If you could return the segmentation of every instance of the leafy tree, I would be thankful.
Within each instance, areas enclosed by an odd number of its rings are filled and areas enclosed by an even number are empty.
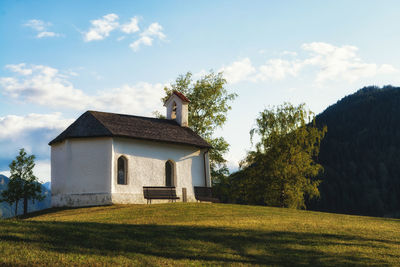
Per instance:
[[[259,139],[255,146],[255,150],[249,152],[247,158],[240,164],[243,169],[245,197],[247,203],[264,204],[281,207],[300,208],[305,208],[305,197],[312,198],[319,196],[318,186],[321,181],[313,179],[322,171],[322,166],[314,161],[319,152],[320,143],[328,128],[317,129],[313,113],[305,110],[304,103],[296,107],[289,103],[285,103],[275,108],[265,109],[256,120],[256,125],[250,132],[252,144],[256,135]]]
[[[223,137],[214,137],[213,135],[216,129],[221,128],[227,120],[226,114],[231,108],[229,102],[233,101],[238,96],[235,94],[229,94],[224,87],[226,83],[222,73],[217,73],[211,72],[202,77],[198,80],[194,82],[192,78],[192,73],[188,72],[184,75],[180,75],[170,86],[164,88],[166,96],[162,99],[164,103],[175,90],[184,94],[190,100],[190,104],[188,108],[189,126],[192,129],[210,143],[213,147],[209,154],[210,162],[211,175],[214,179],[229,174],[224,156],[229,149],[229,145]]]
[[[28,156],[24,149],[20,149],[19,154],[14,161],[13,160],[9,166],[10,170],[10,180],[8,184],[8,188],[2,192],[0,200],[8,203],[11,205],[15,202],[15,216],[17,216],[18,208],[18,204],[21,199],[25,200],[24,201],[24,215],[26,215],[28,210],[28,200],[39,201],[44,199],[44,196],[41,195],[41,186],[37,178],[33,174],[33,169],[35,165],[34,161],[35,157],[34,155]]]

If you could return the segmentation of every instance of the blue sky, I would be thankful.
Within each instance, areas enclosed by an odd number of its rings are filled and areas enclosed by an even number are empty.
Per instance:
[[[22,146],[37,156],[36,173],[43,182],[50,179],[50,150],[47,143],[87,109],[151,116],[154,110],[164,111],[160,98],[163,94],[163,88],[179,75],[191,70],[196,79],[209,70],[223,71],[228,81],[227,89],[240,95],[232,105],[227,124],[215,134],[225,137],[232,146],[227,157],[230,168],[234,170],[250,148],[249,132],[258,113],[267,107],[289,101],[296,105],[303,102],[317,114],[341,98],[366,85],[399,85],[400,66],[398,48],[400,44],[400,3],[395,1],[174,1],[1,1],[0,9],[0,173],[7,174],[8,165]]]

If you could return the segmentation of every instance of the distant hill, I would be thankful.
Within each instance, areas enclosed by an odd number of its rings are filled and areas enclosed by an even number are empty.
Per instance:
[[[51,182],[45,182],[47,183],[43,183],[43,186],[47,188],[49,190],[51,190]]]
[[[51,191],[48,189],[43,185],[42,186],[42,193],[47,197],[42,201],[35,201],[33,204],[32,200],[28,205],[28,212],[31,212],[48,208],[52,207],[51,206]],[[4,202],[0,202],[0,218],[3,217],[5,218],[14,216],[14,211],[15,207],[13,204],[10,208],[10,206],[8,203]],[[9,180],[6,176],[2,175],[0,175],[0,192],[3,190],[7,189],[7,185],[9,181]],[[19,204],[18,210],[18,214],[22,214],[23,212],[23,202],[22,200]]]
[[[400,217],[400,87],[387,86],[382,88],[374,87],[365,87],[353,94],[345,97],[327,109],[316,117],[317,126],[327,125],[328,131],[321,145],[321,149],[318,161],[324,166],[325,172],[321,178],[323,181],[320,187],[321,198],[308,204],[309,209],[331,212],[377,216]]]

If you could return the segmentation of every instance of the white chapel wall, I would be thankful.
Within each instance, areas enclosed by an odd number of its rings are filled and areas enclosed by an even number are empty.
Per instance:
[[[120,138],[114,138],[113,145],[112,189],[112,203],[147,203],[143,196],[143,186],[165,186],[165,164],[167,160],[173,160],[175,163],[177,195],[181,198],[177,201],[182,201],[182,188],[187,188],[187,193],[188,201],[195,201],[193,190],[193,186],[204,186],[205,182],[204,171],[204,163],[203,150],[191,146],[187,146],[140,140]],[[117,158],[122,155],[128,160],[127,181],[127,185],[121,185],[117,184]]]
[[[112,138],[81,138],[79,139],[68,139],[60,143],[53,144],[51,148],[51,176],[52,198],[52,206],[78,206],[107,204],[111,204],[111,195],[110,197],[111,187],[110,178],[112,170]]]

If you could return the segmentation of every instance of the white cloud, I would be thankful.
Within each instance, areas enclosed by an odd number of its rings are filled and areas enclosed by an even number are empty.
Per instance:
[[[114,30],[119,27],[119,24],[117,20],[119,19],[118,15],[112,13],[106,15],[102,17],[102,19],[93,20],[91,21],[91,25],[92,25],[88,32],[85,33],[84,39],[87,43],[88,42],[96,40],[101,40],[109,36],[110,32]]]
[[[26,64],[25,63],[22,63],[18,64],[11,64],[4,66],[8,69],[9,69],[14,72],[24,75],[31,75],[32,73],[32,69],[28,68],[26,68]]]
[[[67,119],[67,120],[61,118],[61,113],[45,114],[37,114],[33,113],[25,116],[9,115],[0,118],[0,140],[17,140],[24,136],[28,132],[35,130],[41,129],[54,130],[60,130],[66,127],[68,123],[71,123],[72,121]]]
[[[335,46],[331,44],[321,42],[305,43],[301,47],[306,56],[300,57],[297,52],[283,51],[281,55],[285,56],[290,55],[291,59],[274,58],[267,60],[267,62],[257,67],[253,65],[249,58],[234,62],[230,65],[223,68],[225,75],[229,83],[236,83],[242,81],[251,81],[256,82],[261,81],[282,80],[288,77],[297,77],[301,72],[307,68],[311,68],[311,74],[317,85],[329,81],[340,81],[353,82],[358,81],[364,78],[372,78],[384,74],[392,74],[400,71],[393,66],[388,64],[367,63],[357,55],[358,47],[348,45],[340,46]]]
[[[52,26],[53,25],[49,22],[45,22],[41,20],[33,19],[25,23],[24,26],[29,27],[38,32],[38,33],[35,38],[55,37],[57,37],[62,36],[59,34],[54,32],[48,31],[47,32],[48,27]]]
[[[129,22],[122,24],[118,22],[119,18],[117,14],[112,13],[102,17],[101,19],[93,20],[91,22],[91,27],[88,31],[84,33],[84,40],[88,42],[96,40],[102,40],[109,36],[112,31],[118,29],[125,34],[131,34],[140,32],[139,22],[139,18],[135,16],[131,18]],[[131,48],[135,52],[139,50],[141,46],[152,46],[155,39],[164,40],[166,39],[166,35],[163,32],[163,27],[157,22],[153,22],[155,23],[150,24],[146,29],[139,34],[139,38],[129,44]],[[121,41],[125,39],[127,35],[124,35],[117,38],[117,41]]]
[[[29,67],[22,63],[23,64],[11,65],[7,65],[6,67],[17,74],[22,74],[11,77],[4,77],[0,78],[0,84],[4,89],[3,94],[25,101],[38,104],[59,107],[79,108],[83,104],[90,103],[90,98],[81,91],[75,88],[67,79],[68,76],[60,73],[57,69],[42,65],[33,65]]]
[[[163,28],[159,23],[155,22],[156,23],[153,23],[140,35],[145,36],[154,36],[159,38],[160,39],[165,39],[166,37],[166,35],[162,32]]]
[[[159,23],[155,22],[150,25],[147,29],[140,34],[140,38],[137,40],[131,43],[130,46],[134,52],[138,51],[141,45],[150,46],[152,46],[154,38],[157,38],[161,40],[165,40],[166,36],[163,32],[162,33],[163,28]]]
[[[40,65],[34,65],[28,66],[23,63],[15,65],[6,65],[7,69],[11,70],[15,75],[11,77],[0,77],[0,86],[2,86],[4,95],[9,96],[18,100],[50,107],[74,109],[78,110],[93,109],[134,114],[149,115],[156,109],[162,106],[160,100],[163,95],[163,89],[164,85],[160,83],[153,84],[142,82],[132,85],[125,85],[121,87],[100,91],[93,95],[89,95],[78,89],[68,80],[69,77],[68,72],[62,73],[58,70],[51,67]]]
[[[301,68],[302,67],[301,62],[295,61],[291,61],[280,59],[270,59],[264,64],[256,68],[248,57],[238,61],[233,62],[232,64],[222,68],[221,70],[224,72],[224,76],[228,82],[232,84],[244,81],[251,81],[255,82],[269,80],[279,80],[283,79],[289,75],[292,76],[296,76]]]
[[[51,23],[42,21],[43,20],[31,19],[33,20],[29,20],[26,24],[25,22],[24,26],[29,27],[37,31],[44,31],[48,28],[47,27],[51,26]]]
[[[201,70],[197,72],[192,74],[192,78],[195,80],[201,79],[203,77],[209,73],[209,72],[204,69]],[[170,84],[174,82],[174,80],[171,80],[167,83]],[[219,70],[219,71],[223,71],[221,70],[223,69]]]
[[[73,121],[72,119],[66,119],[62,118],[60,113],[46,114],[37,114],[33,113],[24,116],[8,115],[0,118],[0,147],[2,148],[0,156],[0,173],[9,177],[8,165],[16,155],[20,148],[25,148],[29,154],[34,154],[37,158],[34,173],[41,181],[50,181],[49,147],[47,143],[53,139]]]
[[[130,22],[125,24],[121,25],[121,31],[122,31],[128,34],[134,33],[139,31],[140,29],[138,25],[138,18],[136,17],[132,17],[134,18],[131,18]]]
[[[24,148],[29,154],[33,154],[37,157],[36,161],[37,165],[34,170],[35,175],[39,177],[41,181],[50,179],[50,175],[48,165],[50,150],[48,143],[70,124],[74,120],[62,118],[60,113],[46,114],[37,114],[33,113],[24,116],[8,115],[0,118],[0,145],[1,149],[0,158],[0,172],[8,177],[8,165],[17,154],[20,148]]]
[[[36,176],[41,183],[50,182],[51,180],[51,165],[50,160],[38,160],[36,161],[35,162],[35,166],[33,170],[34,175]]]
[[[268,80],[281,80],[289,76],[296,76],[302,67],[302,63],[295,60],[291,61],[280,59],[269,59],[266,64],[262,65],[258,68],[258,73],[255,80],[259,80],[263,81]]]
[[[39,182],[43,183],[50,182],[51,180],[51,165],[50,160],[38,160],[40,161],[35,161],[35,166],[33,169],[33,174],[37,177],[38,177]],[[6,177],[10,177],[10,171],[8,170],[3,170],[5,171],[0,171],[1,176],[2,175],[5,175]],[[11,158],[10,162],[12,160]]]
[[[255,74],[256,70],[253,66],[249,58],[244,58],[244,59],[237,61],[234,62],[230,65],[219,70],[224,72],[224,76],[228,82],[232,84],[243,81],[248,80],[250,75]]]
[[[7,171],[0,171],[0,175],[4,175],[8,177],[10,177],[10,173],[8,169]],[[1,186],[1,182],[0,184]]]
[[[289,51],[284,51],[283,50],[282,55],[294,56],[297,56],[297,52]]]
[[[373,63],[367,63],[357,56],[358,47],[346,45],[342,46],[335,46],[327,43],[319,42],[314,42],[301,45],[303,50],[310,52],[311,56],[303,61],[304,66],[310,65],[318,68],[317,76],[315,80],[319,83],[330,80],[344,80],[349,82],[353,82],[362,78],[375,76],[379,74],[387,74],[397,71],[393,66],[386,64],[380,65]]]
[[[110,90],[105,90],[99,93],[95,96],[93,98],[96,104],[96,109],[130,114],[137,114],[150,116],[154,110],[163,111],[163,106],[160,99],[163,97],[164,93],[163,89],[165,85],[161,83],[152,84],[145,82],[140,82],[133,85],[124,85],[118,88],[114,88]]]
[[[387,74],[399,72],[400,71],[393,66],[389,64],[383,64],[378,67],[378,73],[385,74]]]
[[[131,49],[136,52],[136,50],[137,52],[142,44],[147,46],[151,46],[153,41],[154,40],[150,37],[146,36],[142,36],[141,38],[137,40],[130,44]]]
[[[54,32],[51,32],[46,31],[38,33],[36,37],[39,38],[49,37],[53,37],[60,36],[60,35]]]

